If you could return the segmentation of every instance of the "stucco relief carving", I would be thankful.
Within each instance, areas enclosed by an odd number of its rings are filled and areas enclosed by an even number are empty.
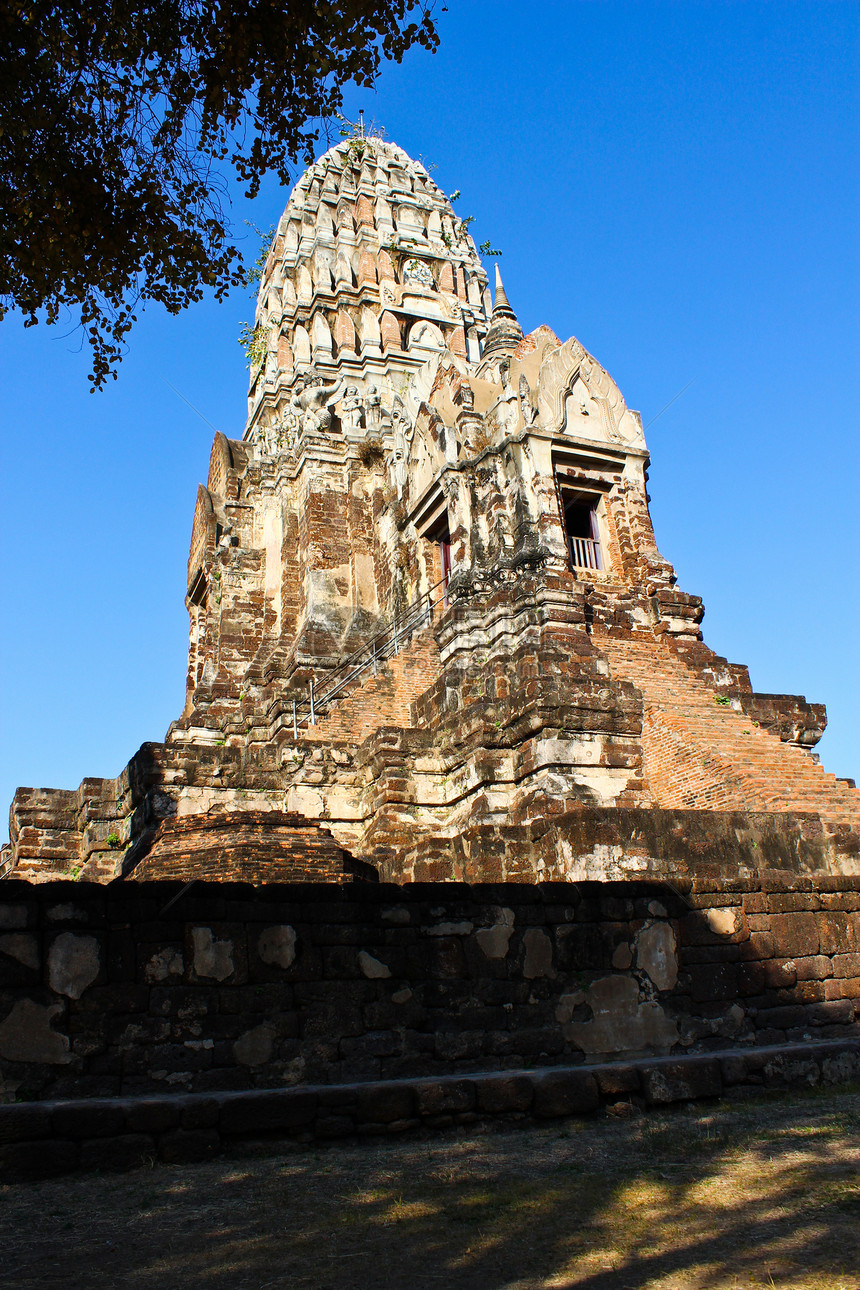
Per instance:
[[[416,498],[420,498],[446,464],[438,433],[434,433],[436,425],[431,419],[430,411],[424,405],[419,413],[411,443],[410,454],[411,494]]]
[[[543,427],[589,439],[645,448],[639,420],[628,410],[620,390],[609,375],[574,337],[549,354],[541,366],[538,385],[538,419]]]
[[[304,433],[313,433],[330,429],[333,416],[328,405],[334,402],[343,382],[339,380],[330,385],[325,385],[323,377],[312,371],[307,378],[300,376],[296,382],[290,404],[290,410]]]
[[[404,282],[414,283],[432,290],[435,286],[432,270],[426,263],[414,258],[407,261],[404,268],[403,277]]]

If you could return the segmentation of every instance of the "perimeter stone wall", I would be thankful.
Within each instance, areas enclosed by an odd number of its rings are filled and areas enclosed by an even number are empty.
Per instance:
[[[856,1038],[860,1032],[860,878],[770,874],[750,880],[701,878],[683,885],[652,882],[553,884],[278,885],[146,883],[4,883],[0,908],[0,1075],[3,1101],[123,1096],[156,1092],[202,1092],[450,1075],[465,1073]]]

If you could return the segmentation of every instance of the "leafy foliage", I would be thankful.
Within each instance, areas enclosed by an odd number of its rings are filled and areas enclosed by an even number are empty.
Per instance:
[[[262,364],[266,354],[268,342],[269,331],[260,324],[242,323],[238,340],[245,354],[248,368],[253,372]]]
[[[372,85],[384,57],[399,61],[414,43],[433,50],[438,43],[429,0],[222,0],[85,0],[0,0],[0,317],[17,306],[30,326],[42,315],[52,323],[68,310],[80,321],[92,346],[94,387],[113,375],[138,304],[154,299],[174,314],[212,287],[219,298],[246,277],[224,210],[224,165],[231,166],[252,198],[269,170],[288,183],[290,166],[311,163],[320,131],[309,123],[335,117],[341,109],[343,84]]]

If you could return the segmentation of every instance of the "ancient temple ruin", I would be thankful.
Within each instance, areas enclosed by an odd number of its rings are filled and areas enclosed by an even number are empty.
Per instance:
[[[188,567],[189,655],[186,704],[162,744],[145,744],[115,781],[86,779],[77,791],[20,788],[14,799],[4,874],[41,880],[66,874],[95,879],[172,877],[272,881],[567,881],[718,872],[858,873],[860,794],[823,770],[811,752],[825,725],[824,708],[799,697],[755,693],[745,667],[720,658],[702,641],[702,600],[682,590],[652,531],[647,492],[649,457],[640,420],[600,362],[575,338],[562,341],[545,325],[524,336],[497,272],[493,295],[469,231],[422,165],[381,139],[356,137],[335,146],[304,174],[289,198],[262,274],[252,343],[247,425],[241,438],[215,437],[206,485],[198,490]]]

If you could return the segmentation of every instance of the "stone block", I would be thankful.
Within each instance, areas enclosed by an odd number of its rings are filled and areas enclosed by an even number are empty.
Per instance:
[[[841,911],[822,911],[815,915],[820,944],[820,951],[824,954],[840,955],[860,951],[860,914]]]
[[[777,1007],[760,1010],[757,1019],[759,1025],[780,1029],[797,1028],[847,1022],[853,1020],[853,1006],[850,1000],[839,1000],[831,1002],[821,1002],[802,1005]]]
[[[357,1114],[360,1122],[388,1124],[392,1122],[411,1118],[414,1112],[414,1096],[412,1088],[407,1085],[393,1084],[382,1084],[359,1089],[356,1097]]]
[[[779,1003],[791,1004],[796,1002],[806,1004],[824,1000],[827,996],[826,989],[827,983],[818,981],[797,982],[793,987],[777,990],[777,999]],[[841,993],[834,997],[844,997]]]
[[[608,1066],[596,1072],[596,1078],[599,1090],[603,1097],[617,1097],[639,1091],[641,1083],[640,1073],[635,1066],[617,1065],[619,1066]]]
[[[584,1114],[595,1110],[601,1101],[596,1079],[593,1074],[572,1070],[557,1070],[534,1076],[534,1114],[541,1118],[553,1118],[577,1114]]]
[[[821,1075],[820,1067],[814,1057],[802,1054],[789,1054],[776,1054],[765,1063],[764,1072],[765,1083],[770,1086],[813,1086],[819,1083]]]
[[[852,1048],[823,1057],[821,1061],[821,1078],[823,1083],[834,1084],[853,1082],[860,1080],[860,1048]]]
[[[49,1106],[37,1102],[0,1105],[0,1144],[16,1142],[24,1140],[33,1141],[49,1137],[51,1132],[51,1111]]]
[[[301,1090],[279,1090],[229,1095],[222,1100],[219,1119],[222,1133],[226,1135],[245,1136],[265,1136],[307,1125],[313,1121],[317,1108],[317,1099],[315,1093]]]
[[[163,1098],[132,1099],[127,1106],[125,1120],[128,1130],[133,1133],[160,1134],[177,1126],[180,1121],[180,1108],[176,1100]]]
[[[82,1142],[79,1168],[87,1171],[96,1170],[108,1172],[123,1172],[139,1167],[148,1161],[155,1159],[157,1154],[154,1139],[147,1134],[125,1134],[114,1137],[99,1137]]]
[[[643,1092],[649,1104],[667,1104],[704,1097],[719,1097],[722,1092],[722,1077],[719,1060],[714,1059],[691,1060],[644,1068],[641,1072]]]
[[[67,1101],[55,1103],[52,1110],[52,1128],[54,1133],[60,1137],[84,1139],[122,1135],[125,1125],[125,1104],[119,1101],[89,1099],[78,1101]]]
[[[790,958],[817,955],[819,951],[820,933],[821,924],[818,920],[829,916],[807,912],[795,912],[784,914],[774,914],[770,920],[770,931],[774,940],[774,954],[779,957]]]
[[[340,1116],[322,1116],[318,1118],[314,1125],[315,1136],[321,1139],[332,1140],[349,1136],[356,1132],[356,1124],[350,1116],[342,1115]],[[358,1132],[378,1132],[383,1127],[379,1124],[365,1124],[358,1126]]]
[[[765,964],[758,962],[747,962],[738,965],[736,978],[738,994],[744,997],[760,995],[765,988]]]
[[[720,1059],[721,1074],[724,1085],[731,1086],[749,1082],[752,1077],[758,1076],[758,1072],[748,1059],[746,1054],[733,1054],[733,1055]]]
[[[834,975],[839,975],[834,970],[834,961],[826,955],[815,955],[805,958],[797,958],[793,961],[798,982],[811,980],[822,981]],[[856,975],[860,975],[860,955],[844,957],[852,957],[857,960],[858,967]]]
[[[768,907],[771,913],[784,913],[802,911],[816,911],[819,907],[819,899],[817,893],[813,892],[771,892],[768,896]]]
[[[773,959],[765,962],[763,966],[763,974],[766,987],[772,989],[789,989],[797,983],[797,973],[794,960]]]
[[[417,1114],[423,1117],[452,1114],[473,1110],[476,1103],[476,1091],[474,1081],[464,1080],[443,1080],[421,1083],[415,1089]]]
[[[756,960],[764,960],[773,957],[775,950],[775,944],[774,937],[769,930],[762,931],[751,931],[748,940],[739,945],[739,956],[743,961]]]
[[[823,997],[827,1000],[843,1000],[860,1001],[860,977],[842,978],[828,980],[823,983],[824,989]]]
[[[531,1108],[534,1096],[534,1083],[531,1077],[524,1075],[490,1075],[475,1078],[475,1084],[478,1112],[493,1114],[508,1112],[525,1112]]]
[[[737,970],[734,964],[722,963],[713,965],[691,965],[688,970],[692,997],[699,1002],[710,1001],[719,1001],[733,999],[737,993]]]

